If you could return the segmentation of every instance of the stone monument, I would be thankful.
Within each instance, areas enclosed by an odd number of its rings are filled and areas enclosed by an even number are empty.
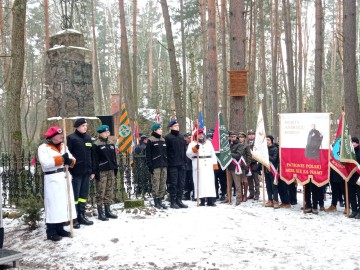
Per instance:
[[[61,0],[62,21],[61,26],[63,30],[50,37],[49,51],[47,51],[45,69],[46,99],[46,113],[47,119],[59,117],[76,119],[78,115],[89,119],[89,123],[92,128],[101,123],[98,118],[92,126],[90,123],[95,116],[94,95],[92,81],[92,52],[85,47],[84,35],[79,31],[72,29],[72,17],[74,4],[74,0]],[[71,127],[70,123],[66,126]]]

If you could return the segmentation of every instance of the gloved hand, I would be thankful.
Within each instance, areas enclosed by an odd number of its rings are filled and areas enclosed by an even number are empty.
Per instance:
[[[68,153],[66,153],[62,155],[63,159],[64,165],[71,165],[72,163],[72,159],[70,159]]]
[[[198,145],[197,143],[195,146],[196,149],[199,149],[200,147],[199,143]]]

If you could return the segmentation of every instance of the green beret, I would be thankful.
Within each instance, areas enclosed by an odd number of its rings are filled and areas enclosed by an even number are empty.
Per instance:
[[[107,125],[100,125],[102,126],[98,127],[97,132],[100,133],[107,131],[109,131],[109,126]]]
[[[161,124],[160,123],[156,123],[152,125],[151,130],[154,131],[160,128],[161,126]]]

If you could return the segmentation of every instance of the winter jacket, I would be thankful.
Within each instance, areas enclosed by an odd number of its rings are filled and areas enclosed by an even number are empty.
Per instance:
[[[274,166],[277,170],[279,167],[279,150],[277,146],[273,144],[274,145],[269,146],[268,149],[269,156],[269,160]],[[271,172],[267,169],[266,169],[265,173],[269,173]]]
[[[167,146],[164,138],[163,138],[159,135],[157,133],[153,132],[148,141],[146,145],[146,163],[148,167],[150,172],[152,172],[156,168],[166,167],[168,166],[167,159],[167,149],[166,151]]]
[[[107,139],[102,139],[104,138],[99,137],[94,144],[95,151],[96,171],[97,174],[101,171],[117,170],[117,164],[115,146],[113,142]]]
[[[181,134],[177,131],[172,130],[170,133],[165,136],[165,138],[167,149],[168,166],[181,166],[185,167],[187,161],[186,152],[186,144],[183,135]]]
[[[232,158],[237,160],[238,162],[241,158],[242,156],[246,163],[246,165],[242,163],[241,164],[241,169],[246,171],[248,170],[251,156],[250,148],[249,147],[246,143],[241,143],[237,138],[236,140],[230,143],[230,149]],[[228,167],[230,171],[235,171],[235,166],[234,164],[230,163],[229,167]]]
[[[81,133],[75,130],[75,132],[67,136],[67,145],[70,152],[72,153],[76,160],[76,163],[74,167],[69,169],[70,173],[74,176],[79,176],[89,174],[89,175],[95,173],[94,152],[92,139],[89,135],[85,133]]]
[[[355,185],[357,180],[358,180],[360,175],[359,174],[358,172],[355,172],[349,180],[349,184],[354,185]],[[360,147],[358,146],[356,147],[354,147],[355,154],[356,160],[360,165]]]

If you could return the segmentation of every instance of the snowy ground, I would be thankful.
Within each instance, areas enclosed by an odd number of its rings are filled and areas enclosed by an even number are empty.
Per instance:
[[[171,209],[159,211],[149,206],[143,211],[128,212],[122,209],[122,204],[114,205],[119,216],[118,220],[100,221],[95,217],[91,218],[95,224],[74,231],[74,239],[66,238],[56,243],[46,240],[45,225],[42,221],[40,228],[29,233],[19,220],[4,219],[5,237],[4,248],[20,251],[24,253],[24,258],[20,262],[20,269],[165,269],[208,269],[342,269],[360,269],[359,252],[360,220],[348,219],[343,214],[344,208],[340,208],[334,213],[321,212],[317,215],[309,214],[304,215],[300,209],[302,202],[302,194],[298,193],[298,204],[290,209],[276,209],[264,208],[261,201],[255,202],[251,200],[238,206],[217,203],[217,207],[196,207],[196,202],[186,202],[190,208],[175,210]],[[329,206],[330,202],[329,196],[324,206]]]

